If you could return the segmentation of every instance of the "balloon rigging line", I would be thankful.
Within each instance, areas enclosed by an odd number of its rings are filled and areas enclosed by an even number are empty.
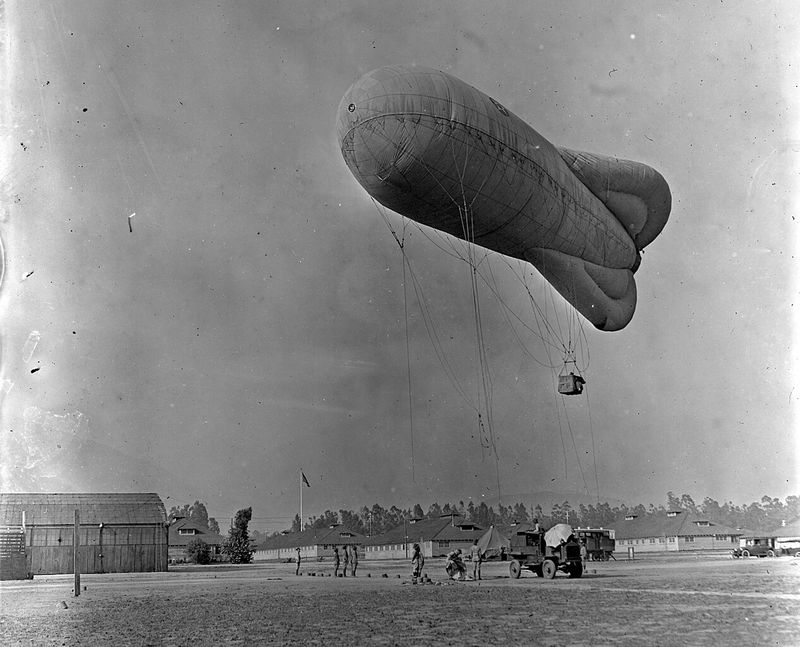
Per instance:
[[[478,418],[481,448],[491,449],[494,456],[495,470],[499,497],[501,498],[501,492],[499,468],[499,458],[494,430],[492,402],[493,396],[493,386],[489,367],[482,321],[477,274],[477,266],[475,262],[475,225],[472,207],[475,201],[480,194],[489,176],[485,177],[469,204],[464,187],[464,179],[469,159],[470,147],[465,147],[464,163],[462,168],[458,167],[454,144],[451,139],[451,152],[454,164],[457,170],[459,185],[463,204],[455,204],[458,208],[465,240],[472,244],[467,247],[470,269],[470,273],[476,341],[480,385],[479,400],[482,394],[485,417],[485,428],[479,413]],[[483,429],[488,429],[488,439]]]
[[[421,283],[415,273],[405,249],[405,229],[409,221],[403,216],[403,234],[402,239],[393,227],[384,209],[372,199],[375,206],[403,253],[403,261],[410,275],[415,294],[420,307],[427,333],[439,361],[454,388],[464,401],[476,414],[480,415],[480,409],[473,405],[449,362],[438,334],[433,316],[428,308]],[[527,283],[527,274],[523,272],[521,278],[507,260],[503,259],[516,278],[522,282],[529,296],[539,330],[537,336],[542,340],[547,342],[546,333],[541,330],[542,321],[552,335],[556,333],[544,312],[539,306]],[[536,334],[500,296],[497,282],[492,270],[491,263],[487,263],[490,280],[478,271],[480,276],[506,310],[515,316],[529,331]],[[568,478],[568,469],[567,452],[557,392],[554,390],[559,431],[564,459],[565,478]],[[574,435],[567,412],[565,398],[561,397],[565,419],[584,483],[584,488],[588,491],[588,486],[578,454]],[[596,450],[591,412],[588,411],[597,496],[599,497],[599,482],[596,464]],[[521,346],[541,365],[554,370],[558,365],[553,363],[548,346],[559,348],[551,342],[545,344],[545,351],[548,358],[548,364],[541,363],[528,351],[526,345],[520,340]],[[434,245],[446,253],[448,252],[415,223],[420,232]],[[579,338],[586,342],[586,334],[582,322],[578,319],[580,330]],[[512,326],[515,335],[519,339],[516,329]],[[453,256],[461,260],[466,260],[461,256]],[[495,463],[499,459],[495,453]],[[410,356],[407,349],[407,362]],[[482,446],[485,437],[481,436]]]
[[[589,490],[580,458],[570,420],[569,419],[568,411],[566,405],[565,396],[561,396],[562,404],[569,434],[575,454],[576,459],[583,482],[585,491],[589,494]]]
[[[592,448],[593,466],[595,479],[597,503],[600,504],[600,495],[599,480],[597,466],[595,443],[591,413],[589,393],[584,385],[584,393],[586,397],[587,413]]]
[[[427,173],[430,177],[439,187],[453,204],[460,210],[460,204],[455,198],[447,189],[423,159],[415,155],[410,155]],[[455,257],[475,267],[478,267],[474,262],[474,257],[471,250],[474,248],[474,240],[470,241],[470,238],[465,234],[464,239],[465,243],[466,257],[458,252],[454,244],[449,244],[454,253]],[[547,319],[546,314],[542,311],[542,316],[546,323],[548,328],[553,336],[557,338],[564,347],[564,344],[562,340],[563,335],[557,333]],[[491,174],[487,174],[475,195],[470,203],[470,208],[480,194],[486,182]],[[436,244],[422,229],[419,223],[414,223],[423,235],[436,245]],[[462,189],[462,194],[464,193],[463,188],[463,178],[464,173],[458,173],[458,177],[459,183]],[[451,151],[457,167],[458,165],[455,159],[455,154],[454,145],[451,144]],[[388,144],[394,144],[387,136],[385,139]],[[466,171],[466,162],[468,162],[468,157],[466,158],[464,168]],[[484,255],[484,259],[488,257],[488,252]],[[464,229],[462,221],[462,233]],[[533,297],[528,290],[532,300]],[[529,327],[528,328],[532,333],[533,331]],[[485,277],[481,277],[485,282]],[[545,338],[540,336],[540,340]],[[464,196],[464,200],[466,201],[466,196]],[[473,245],[469,245],[471,241]],[[535,300],[531,302],[535,304]]]
[[[469,147],[465,151],[463,172],[456,157],[454,145],[451,141],[451,150],[461,193],[461,203],[455,199],[423,160],[413,156],[458,209],[464,239],[466,243],[466,257],[459,252],[457,247],[446,237],[451,253],[438,244],[415,222],[419,231],[439,249],[469,264],[473,299],[473,311],[476,334],[478,359],[488,435],[484,431],[480,410],[471,405],[478,413],[481,448],[493,450],[496,468],[498,490],[500,494],[499,462],[492,421],[492,383],[485,346],[477,280],[478,275],[502,305],[504,318],[510,324],[506,311],[510,312],[531,332],[536,334],[505,302],[500,295],[486,252],[478,263],[475,256],[475,225],[471,207],[480,195],[489,173],[468,204],[463,182],[469,159]],[[584,327],[574,313],[566,312],[567,322],[562,325],[553,291],[549,291],[549,302],[556,320],[557,331],[550,322],[547,313],[548,295],[545,296],[545,310],[541,309],[527,284],[527,280],[522,280],[530,299],[539,331],[538,338],[547,342],[541,328],[542,320],[549,332],[559,340],[566,361],[570,356],[577,367],[575,346],[578,340],[586,341]],[[433,325],[433,320],[426,308],[421,286],[418,282],[405,252],[404,245],[407,220],[404,216],[403,238],[402,242],[391,226],[387,216],[379,209],[381,215],[402,251],[404,268],[404,306],[406,314],[406,334],[409,389],[409,408],[413,409],[411,389],[410,357],[406,286],[406,266],[411,274],[412,283],[420,305],[427,332],[439,360],[457,391],[468,402],[454,371],[448,372],[446,358]],[[564,414],[586,491],[588,487],[578,454],[574,436],[564,402]],[[559,426],[565,460],[565,477],[567,477],[567,455],[559,411],[557,406]],[[477,268],[486,259],[491,282]],[[523,348],[537,363],[541,363],[530,353],[512,325],[512,330]],[[577,338],[573,340],[573,331],[577,320],[580,330]],[[413,418],[411,418],[412,468],[413,475]],[[594,440],[592,435],[596,482],[597,478]],[[544,343],[551,367],[552,359]],[[565,342],[564,324],[567,329]]]
[[[427,303],[421,283],[417,278],[410,261],[406,253],[404,259],[411,277],[412,283],[419,305],[426,331],[438,360],[455,390],[469,407],[477,411],[457,377],[456,372],[450,364],[444,351],[433,317],[428,308]],[[375,206],[393,237],[402,249],[404,245],[393,228],[381,205],[372,200]]]
[[[406,256],[404,244],[400,246],[403,257],[403,288],[404,304],[406,348],[408,389],[409,401],[409,415],[410,437],[411,459],[412,482],[416,483],[415,477],[414,442],[413,407],[411,367],[409,333],[409,322],[407,296],[406,275]],[[403,237],[403,243],[405,240],[405,231]]]

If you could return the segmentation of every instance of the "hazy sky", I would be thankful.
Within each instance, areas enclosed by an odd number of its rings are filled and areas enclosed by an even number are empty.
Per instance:
[[[300,467],[313,486],[304,490],[305,515],[378,501],[384,505],[498,499],[513,503],[519,493],[553,491],[636,503],[663,503],[668,490],[741,503],[798,493],[797,276],[800,153],[799,22],[794,3],[532,2],[128,2],[6,1],[3,38],[2,237],[5,270],[0,285],[3,491],[156,491],[169,506],[201,499],[219,520],[250,504],[261,529],[284,528],[297,510]],[[421,65],[445,70],[495,97],[556,145],[646,162],[666,176],[673,194],[673,213],[662,235],[646,249],[637,279],[640,304],[624,331],[603,334],[586,324],[588,397],[559,401],[544,344],[518,321],[534,322],[520,264],[493,255],[487,260],[501,298],[521,319],[509,315],[485,284],[479,293],[492,380],[497,459],[481,447],[473,407],[478,397],[475,331],[468,266],[444,252],[416,227],[409,227],[405,248],[449,363],[469,396],[462,399],[435,352],[410,280],[404,301],[402,255],[375,206],[349,173],[339,152],[334,128],[337,105],[345,90],[365,72],[385,64]],[[528,283],[542,305],[554,299],[528,266]],[[409,407],[404,302],[408,308],[412,402]]]

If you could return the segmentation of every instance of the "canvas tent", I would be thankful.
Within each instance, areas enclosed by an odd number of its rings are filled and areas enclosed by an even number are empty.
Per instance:
[[[496,529],[493,524],[478,540],[478,546],[485,559],[496,558],[500,556],[502,552],[508,553],[510,546],[510,540],[506,537],[502,536]]]

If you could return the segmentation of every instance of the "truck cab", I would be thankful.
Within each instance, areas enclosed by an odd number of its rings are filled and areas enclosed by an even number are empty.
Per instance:
[[[511,561],[509,567],[510,576],[515,579],[519,578],[523,568],[531,571],[538,577],[549,579],[555,577],[557,571],[565,572],[572,578],[578,578],[582,576],[583,568],[580,552],[580,545],[573,535],[556,547],[546,545],[544,531],[521,530],[511,535],[509,555]]]

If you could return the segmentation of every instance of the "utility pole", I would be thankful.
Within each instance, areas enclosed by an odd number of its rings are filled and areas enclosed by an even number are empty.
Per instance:
[[[79,539],[80,517],[79,510],[77,507],[74,512],[73,552],[74,578],[74,596],[77,597],[80,595],[80,576],[79,553]]]

